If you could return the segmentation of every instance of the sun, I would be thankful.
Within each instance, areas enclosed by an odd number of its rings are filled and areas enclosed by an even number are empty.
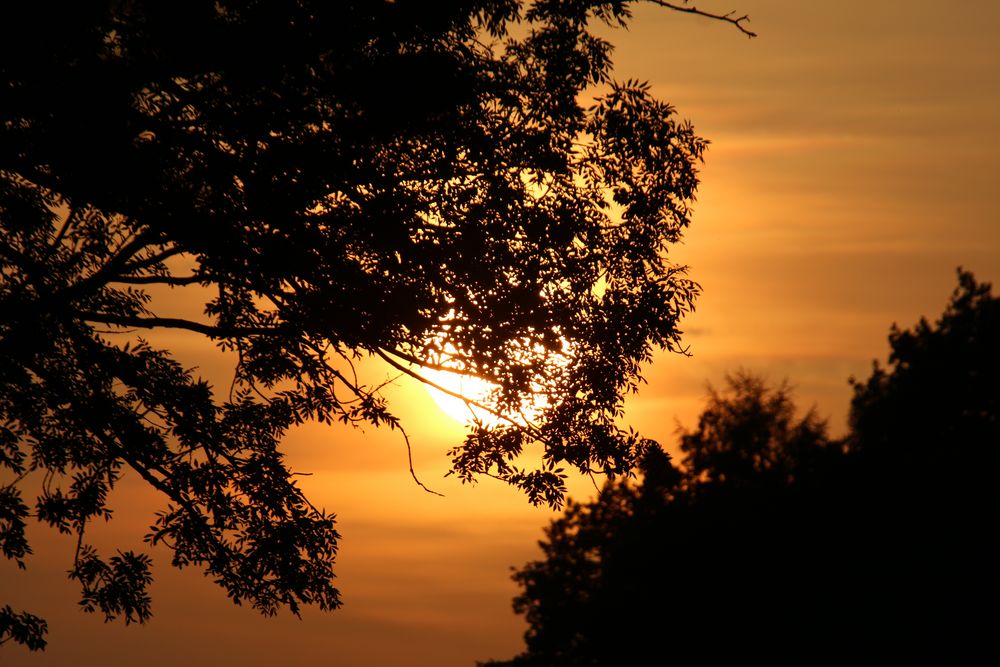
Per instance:
[[[533,395],[524,400],[518,410],[500,416],[485,407],[490,405],[490,395],[498,388],[495,384],[478,377],[448,370],[423,368],[419,374],[426,380],[425,387],[440,409],[450,418],[463,424],[481,423],[486,426],[495,426],[507,424],[525,425],[537,420],[549,405],[549,394],[537,383],[532,384]],[[543,364],[551,380],[567,368],[569,363],[568,344],[561,353],[546,353],[539,344],[533,352],[545,360]],[[454,353],[452,349],[448,345],[445,353]]]
[[[478,421],[488,426],[495,426],[505,422],[505,420],[482,408],[473,404],[486,401],[495,385],[480,378],[459,373],[436,370],[423,370],[422,375],[433,384],[424,384],[427,390],[438,406],[448,417],[462,424],[468,424]],[[464,400],[459,396],[465,397],[468,401]]]

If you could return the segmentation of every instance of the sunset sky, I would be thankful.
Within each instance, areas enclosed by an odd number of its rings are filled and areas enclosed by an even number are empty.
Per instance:
[[[726,373],[742,368],[792,383],[800,407],[816,406],[836,436],[845,432],[850,375],[866,376],[874,358],[885,359],[889,326],[939,316],[963,266],[983,281],[1000,283],[1000,3],[990,0],[945,3],[928,0],[852,0],[797,2],[789,0],[700,0],[702,10],[748,13],[759,36],[751,41],[730,26],[645,5],[636,6],[630,30],[611,32],[618,79],[642,78],[710,141],[692,227],[673,256],[704,289],[695,313],[682,326],[692,357],[660,355],[644,374],[649,383],[627,404],[628,423],[672,449],[678,423],[692,428],[704,401],[706,382],[721,384]],[[410,433],[416,474],[444,498],[425,493],[409,476],[404,442],[398,432],[308,426],[291,433],[285,444],[292,469],[314,473],[300,482],[315,505],[336,513],[342,538],[337,573],[345,606],[332,614],[306,609],[301,622],[285,614],[267,620],[248,608],[235,607],[201,572],[170,569],[166,550],[155,549],[154,618],[145,626],[112,625],[77,610],[78,589],[66,579],[74,541],[37,528],[27,572],[19,575],[11,561],[0,562],[0,602],[41,615],[49,621],[49,648],[34,655],[17,646],[0,647],[0,663],[6,666],[173,665],[299,665],[471,667],[476,659],[509,658],[521,649],[524,622],[511,611],[510,568],[536,557],[543,528],[556,514],[496,482],[465,486],[448,476],[447,449],[462,439],[463,426],[446,416],[423,388],[402,379],[389,390],[390,402]],[[112,499],[116,519],[87,533],[103,548],[145,549],[141,539],[161,502],[136,479],[126,478]],[[178,333],[154,338],[218,385],[227,384],[233,365],[195,336]],[[573,496],[583,498],[595,491],[589,480],[573,480]],[[386,379],[387,369],[373,362],[364,368],[370,378]]]

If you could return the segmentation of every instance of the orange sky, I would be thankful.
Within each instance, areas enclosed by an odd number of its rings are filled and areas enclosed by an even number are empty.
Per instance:
[[[986,281],[1000,283],[1000,3],[984,0],[948,4],[926,0],[791,2],[787,0],[702,0],[702,9],[747,12],[759,37],[751,42],[728,26],[640,6],[630,31],[613,34],[619,77],[646,79],[711,141],[693,226],[675,255],[705,288],[696,313],[684,326],[694,357],[660,357],[646,373],[649,384],[628,406],[631,423],[671,447],[677,419],[691,427],[700,409],[706,380],[719,383],[726,372],[742,367],[793,382],[801,406],[816,405],[835,433],[843,432],[851,374],[864,375],[874,357],[885,357],[888,326],[940,314],[961,264]],[[145,628],[107,625],[76,610],[74,587],[64,578],[72,557],[72,540],[34,530],[35,553],[26,576],[0,562],[2,600],[48,618],[50,647],[40,655],[7,645],[0,649],[0,662],[8,666],[159,665],[219,665],[470,666],[478,659],[510,657],[520,649],[523,623],[511,613],[509,568],[537,555],[535,543],[553,513],[529,506],[523,496],[489,481],[466,488],[443,475],[449,466],[445,451],[463,435],[421,388],[402,382],[392,389],[393,406],[410,431],[417,474],[445,498],[428,495],[409,480],[404,443],[395,432],[304,427],[285,442],[293,468],[315,473],[301,482],[317,505],[337,512],[343,537],[337,572],[346,607],[330,615],[307,609],[302,622],[283,616],[270,620],[229,603],[224,593],[195,571],[178,572],[167,566],[167,552],[155,550],[154,618]],[[158,500],[129,479],[115,494],[116,520],[91,532],[101,545],[138,549]],[[183,333],[168,341],[184,361],[223,384],[228,364]],[[575,483],[576,495],[590,493],[587,482]],[[373,363],[372,378],[387,372]]]

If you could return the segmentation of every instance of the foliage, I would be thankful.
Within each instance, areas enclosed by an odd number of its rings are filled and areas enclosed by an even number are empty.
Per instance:
[[[452,453],[455,473],[466,481],[492,475],[524,489],[533,502],[561,503],[564,486],[560,462],[587,471],[627,473],[642,453],[643,440],[617,427],[623,396],[641,383],[640,368],[655,347],[680,350],[678,321],[691,308],[698,289],[666,255],[688,224],[704,142],[642,83],[612,79],[611,44],[590,32],[590,24],[627,25],[629,2],[479,0],[356,2],[108,2],[11,5],[0,12],[0,465],[9,478],[0,489],[0,542],[5,556],[22,564],[31,551],[22,530],[30,515],[80,539],[71,575],[83,585],[83,608],[140,622],[149,616],[147,558],[129,552],[105,560],[83,541],[87,522],[110,516],[107,498],[124,472],[138,474],[168,500],[146,540],[172,549],[174,565],[202,567],[237,603],[245,600],[266,614],[310,603],[329,610],[342,603],[331,581],[338,537],[332,516],[313,507],[298,489],[277,445],[289,427],[309,419],[401,427],[377,387],[360,384],[351,370],[358,359],[376,357],[418,380],[431,368],[483,377],[496,387],[486,408],[509,419],[504,427],[479,426]],[[225,398],[135,331],[178,329],[200,334],[238,357],[232,390]],[[159,298],[169,286],[205,303],[201,318],[165,315]],[[530,395],[544,396],[547,410],[534,424],[511,417]],[[531,446],[541,455],[539,469],[521,467],[517,457]],[[715,16],[744,30],[745,17]]]
[[[742,646],[755,626],[780,620],[765,616],[767,588],[780,582],[780,571],[795,570],[797,553],[776,554],[767,544],[797,524],[798,517],[785,509],[792,498],[798,453],[836,451],[821,422],[811,413],[798,421],[788,386],[769,388],[759,377],[741,373],[727,378],[726,392],[712,390],[696,431],[680,433],[686,457],[679,468],[659,446],[650,447],[642,463],[642,483],[621,480],[607,483],[595,501],[587,503],[569,502],[564,513],[547,528],[542,559],[528,563],[513,575],[523,592],[514,599],[514,611],[525,615],[529,628],[525,636],[527,650],[512,661],[489,664],[532,665],[595,665],[636,664],[673,658],[686,665],[696,660],[710,663],[736,656],[728,647]],[[740,628],[743,632],[722,642],[714,635]]]
[[[681,432],[682,467],[676,468],[663,452],[652,447],[643,462],[643,483],[609,482],[594,502],[570,504],[546,531],[542,559],[528,563],[513,575],[521,590],[513,606],[529,622],[524,653],[503,665],[612,665],[671,660],[685,663],[759,659],[783,663],[850,661],[862,653],[880,663],[938,656],[940,662],[970,661],[992,646],[995,633],[985,608],[998,592],[995,574],[998,552],[993,535],[1000,512],[996,483],[998,372],[996,344],[1000,337],[1000,300],[968,273],[960,272],[958,289],[936,326],[923,320],[912,330],[892,329],[889,369],[876,365],[868,381],[854,381],[850,434],[842,441],[830,440],[812,411],[798,421],[786,384],[770,389],[761,379],[742,373],[728,379],[727,392],[712,391],[695,432]]]
[[[47,629],[47,623],[42,619],[26,612],[17,612],[6,604],[0,611],[0,644],[6,643],[10,641],[24,645],[31,650],[39,650],[44,648],[47,643],[45,636]]]
[[[870,377],[864,381],[852,380],[854,391],[850,417],[853,436],[871,456],[914,465],[930,462],[944,445],[959,460],[966,461],[988,455],[996,461],[1000,439],[1000,393],[996,388],[1000,373],[1000,299],[992,295],[990,284],[977,282],[971,273],[959,270],[957,286],[943,315],[933,324],[923,319],[909,331],[893,326],[889,336],[891,350],[887,368],[875,363]],[[965,469],[962,474],[978,475],[983,470]]]
[[[708,404],[700,417],[696,431],[681,433],[679,447],[684,456],[682,465],[687,474],[702,483],[728,486],[785,484],[808,472],[827,448],[816,445],[826,441],[826,425],[812,409],[796,422],[795,407],[789,386],[785,382],[772,390],[761,377],[742,371],[727,378],[728,392],[725,396],[710,386]]]

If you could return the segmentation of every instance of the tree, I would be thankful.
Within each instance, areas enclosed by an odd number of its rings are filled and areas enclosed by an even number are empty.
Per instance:
[[[984,611],[997,596],[995,527],[1000,516],[1000,495],[994,480],[998,451],[1000,300],[968,273],[959,271],[959,286],[936,325],[923,320],[911,330],[891,329],[889,367],[876,365],[867,381],[852,380],[851,432],[842,440],[831,440],[813,411],[798,419],[787,385],[772,387],[745,372],[728,378],[726,392],[711,390],[696,430],[680,433],[681,465],[677,468],[658,448],[650,447],[642,464],[643,482],[610,482],[592,503],[569,502],[564,514],[547,528],[542,559],[528,563],[513,574],[521,589],[513,608],[529,622],[524,653],[500,665],[618,665],[638,656],[688,663],[757,658],[784,663],[845,662],[862,654],[878,663],[939,657],[938,662],[971,662],[994,645],[993,617]]]
[[[894,325],[889,335],[890,353],[887,367],[874,363],[871,376],[865,380],[852,380],[854,394],[851,405],[850,424],[856,445],[874,459],[903,463],[908,467],[936,466],[937,453],[945,449],[960,462],[979,461],[989,458],[996,463],[1000,440],[1000,395],[996,380],[1000,372],[1000,298],[993,296],[990,283],[978,283],[972,273],[958,269],[958,284],[942,316],[933,324],[922,318],[912,329],[904,330]],[[963,465],[962,477],[980,475],[986,471],[982,468]]]
[[[679,323],[699,290],[666,255],[688,224],[704,142],[642,83],[612,79],[611,45],[588,31],[592,22],[625,26],[630,2],[481,0],[436,2],[107,2],[9,7],[0,20],[0,463],[9,480],[0,489],[0,549],[22,567],[31,550],[23,531],[30,515],[79,538],[71,575],[81,584],[84,609],[140,623],[149,616],[149,557],[127,551],[106,559],[84,541],[87,522],[109,516],[106,497],[126,468],[163,493],[167,502],[146,540],[170,548],[174,566],[200,566],[238,602],[246,600],[266,614],[311,603],[330,610],[342,602],[331,580],[338,536],[332,516],[318,510],[300,493],[279,449],[286,429],[306,419],[401,426],[377,388],[357,383],[351,364],[372,356],[423,382],[428,368],[476,375],[496,386],[483,407],[508,419],[502,427],[478,425],[452,453],[455,473],[466,481],[491,475],[525,490],[532,502],[561,503],[564,486],[560,463],[588,472],[627,473],[642,453],[644,441],[616,426],[624,394],[636,389],[653,347],[681,350]],[[170,328],[196,332],[238,356],[233,387],[225,398],[135,332]],[[177,288],[206,299],[202,318],[169,317],[159,310],[152,289]],[[0,633],[33,648],[44,645],[42,619],[4,608]],[[746,19],[655,0],[654,5],[728,21],[747,34]],[[524,399],[544,396],[544,415],[531,423],[516,416]],[[541,451],[537,470],[516,461],[530,445]]]
[[[684,456],[682,465],[687,474],[704,485],[739,487],[747,485],[786,484],[814,473],[822,464],[817,460],[829,454],[830,447],[818,445],[827,442],[826,425],[812,409],[801,419],[796,420],[796,410],[787,381],[772,389],[762,378],[744,371],[726,377],[728,393],[722,394],[710,386],[708,404],[699,419],[697,430],[681,433],[679,447]]]
[[[958,269],[958,283],[942,315],[933,323],[923,318],[909,330],[893,326],[889,335],[890,353],[887,365],[874,364],[870,377],[852,381],[850,448],[854,451],[854,476],[857,486],[865,489],[864,503],[872,543],[879,546],[883,587],[898,601],[906,638],[921,638],[920,646],[937,648],[972,659],[994,645],[996,633],[992,617],[981,610],[1000,594],[996,570],[1000,555],[994,535],[1000,516],[1000,488],[995,481],[1000,459],[1000,298],[992,293],[991,284],[978,282],[972,273]]]
[[[801,574],[819,566],[814,557],[818,545],[827,546],[820,531],[811,531],[805,519],[814,519],[804,481],[816,478],[806,463],[840,455],[842,450],[826,436],[825,425],[811,412],[798,420],[788,386],[770,387],[758,377],[743,372],[728,378],[725,392],[712,389],[696,430],[680,433],[684,459],[678,468],[658,446],[651,446],[643,459],[641,484],[625,479],[607,483],[595,500],[587,503],[569,502],[565,512],[548,527],[541,545],[543,558],[526,564],[512,576],[522,589],[513,606],[528,621],[525,652],[510,661],[489,664],[521,666],[720,663],[737,658],[789,659],[782,646],[767,646],[776,627],[787,637],[806,634],[820,605],[807,602],[809,595],[832,595]],[[824,572],[836,578],[835,567]]]

